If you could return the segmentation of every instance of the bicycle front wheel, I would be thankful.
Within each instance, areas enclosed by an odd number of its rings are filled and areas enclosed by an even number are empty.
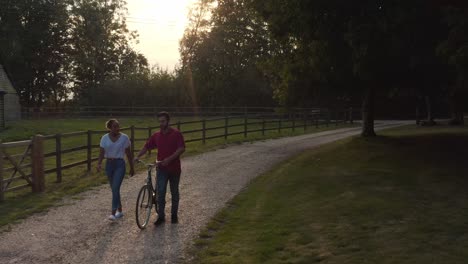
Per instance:
[[[137,224],[140,229],[144,229],[147,225],[149,221],[151,213],[152,205],[152,195],[150,191],[149,190],[148,186],[144,185],[139,192],[137,199],[136,208],[135,213],[136,211],[136,220]]]

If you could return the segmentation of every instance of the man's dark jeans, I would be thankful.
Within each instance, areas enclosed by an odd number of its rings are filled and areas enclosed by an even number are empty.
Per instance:
[[[167,183],[169,182],[171,194],[172,205],[171,212],[174,217],[178,214],[179,198],[179,187],[180,177],[181,173],[173,173],[161,170],[157,170],[157,186],[158,204],[159,218],[165,219],[165,205],[166,201],[165,200],[167,187]]]

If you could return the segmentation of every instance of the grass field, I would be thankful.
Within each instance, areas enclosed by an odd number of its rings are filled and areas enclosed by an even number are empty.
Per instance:
[[[431,128],[407,127],[379,132],[381,136],[369,139],[357,138],[347,139],[308,151],[280,165],[252,182],[248,188],[237,196],[215,217],[201,234],[192,251],[195,257],[194,263],[411,263],[468,263],[468,231],[468,128],[448,128],[443,126]]]
[[[32,194],[28,188],[21,191],[9,192],[5,194],[5,201],[0,203],[0,227],[27,216],[33,213],[40,212],[56,204],[62,198],[69,195],[74,195],[93,187],[99,186],[107,182],[107,178],[95,171],[93,162],[93,171],[87,173],[85,165],[63,171],[61,184],[56,182],[56,173],[46,174],[46,192],[42,194]],[[106,118],[90,119],[34,120],[24,120],[16,123],[10,124],[8,129],[0,133],[0,137],[3,141],[20,140],[26,139],[35,134],[47,135],[51,134],[91,130],[103,130]],[[309,127],[305,132],[303,128],[296,128],[294,132],[290,129],[283,129],[280,134],[277,129],[266,132],[264,136],[259,132],[249,133],[246,138],[243,134],[230,136],[226,141],[222,138],[207,140],[205,145],[200,142],[187,143],[185,156],[192,155],[215,149],[230,144],[236,144],[242,142],[297,135],[350,126],[349,124],[341,124],[337,126],[333,124],[328,127],[323,125],[319,128]],[[157,126],[154,118],[119,118],[122,127],[128,127],[132,125],[139,127]],[[87,136],[77,136],[63,139],[62,144],[63,149],[86,145]],[[63,154],[62,166],[68,164],[86,159],[86,150]],[[55,157],[47,157],[45,161],[45,170],[56,167]],[[180,126],[182,131],[201,129],[201,123],[184,125]],[[55,140],[45,140],[45,152],[55,151]],[[135,139],[144,139],[148,137],[148,130],[136,130]],[[224,126],[224,120],[207,122],[207,127]],[[224,129],[208,130],[207,136],[219,135],[224,133]],[[201,133],[184,134],[186,140],[201,137]],[[8,149],[9,154],[20,154],[25,148]],[[101,134],[97,134],[92,137],[93,144],[99,144]],[[229,128],[230,133],[243,131],[243,126]],[[244,119],[231,119],[229,124],[243,124]],[[140,149],[145,141],[136,141],[135,149]],[[248,130],[260,129],[260,125],[248,125]],[[99,149],[93,149],[93,157],[97,157]],[[23,181],[18,181],[11,184],[13,186],[26,183]],[[291,126],[291,122],[283,122],[282,127]],[[269,123],[266,128],[271,127],[277,124]],[[154,153],[146,159],[154,159]],[[252,118],[248,122],[256,122]],[[191,119],[184,119],[180,121],[188,121]],[[26,159],[25,164],[31,161]],[[302,125],[298,121],[296,125]],[[3,177],[8,178],[9,174]],[[30,172],[26,168],[26,173]],[[128,134],[128,131],[123,131]]]

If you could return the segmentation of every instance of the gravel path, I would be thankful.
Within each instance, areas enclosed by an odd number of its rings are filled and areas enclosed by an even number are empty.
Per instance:
[[[11,230],[0,234],[0,264],[11,263],[178,263],[182,258],[184,251],[216,212],[220,209],[252,179],[271,168],[274,164],[302,151],[323,144],[354,135],[359,134],[361,128],[346,128],[336,130],[233,146],[195,156],[184,158],[180,187],[181,199],[178,225],[167,223],[156,229],[152,224],[142,232],[137,228],[134,218],[134,208],[137,192],[144,182],[147,173],[139,174],[132,178],[124,180],[121,191],[123,206],[126,216],[115,222],[111,222],[106,219],[111,200],[111,193],[109,187],[105,186],[83,193],[78,200],[65,200],[63,205],[51,209],[44,213],[34,215],[14,226]],[[398,126],[409,123],[395,121],[376,125],[376,130]],[[170,195],[166,207],[166,212],[170,212]],[[155,220],[154,212],[151,221]]]

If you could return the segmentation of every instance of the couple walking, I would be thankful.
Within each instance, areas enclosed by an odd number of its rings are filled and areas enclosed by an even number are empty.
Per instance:
[[[185,144],[182,134],[176,129],[169,126],[170,116],[167,112],[160,112],[157,116],[160,126],[160,131],[156,132],[150,137],[134,159],[131,149],[131,143],[129,137],[125,134],[120,132],[120,123],[115,119],[111,119],[106,122],[106,128],[110,131],[101,138],[100,147],[100,152],[97,167],[99,173],[102,169],[102,161],[106,159],[105,172],[109,180],[112,192],[112,208],[109,220],[113,221],[124,216],[120,195],[120,189],[126,170],[126,164],[124,158],[126,154],[130,168],[129,172],[132,177],[134,173],[134,161],[137,160],[149,150],[158,149],[157,161],[159,161],[156,185],[157,185],[159,214],[155,225],[159,225],[165,222],[165,200],[167,185],[169,182],[172,197],[171,222],[178,223],[179,185],[181,171],[180,156],[185,150]]]

